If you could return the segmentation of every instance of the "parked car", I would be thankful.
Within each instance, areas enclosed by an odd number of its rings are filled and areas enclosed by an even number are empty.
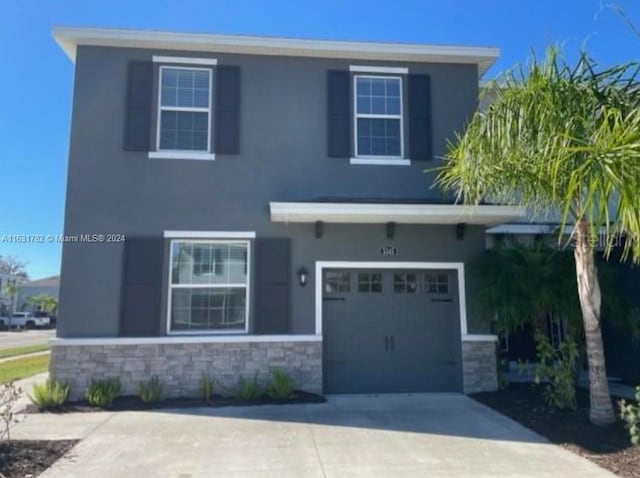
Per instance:
[[[36,318],[48,318],[50,322],[46,325],[51,328],[55,328],[56,324],[56,316],[44,311],[35,311],[34,314]]]
[[[44,317],[37,317],[33,312],[17,312],[12,315],[10,321],[7,317],[0,319],[4,322],[0,325],[4,327],[17,328],[25,328],[48,327],[50,324],[50,320],[47,313]]]

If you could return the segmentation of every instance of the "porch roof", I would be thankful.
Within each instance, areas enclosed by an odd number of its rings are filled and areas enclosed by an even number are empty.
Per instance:
[[[461,223],[490,226],[524,218],[526,209],[515,206],[495,205],[483,204],[479,205],[435,204],[395,202],[386,203],[376,202],[338,202],[312,201],[310,202],[269,202],[271,222],[298,223],[311,223],[319,221],[330,223],[362,223],[375,224],[393,222],[400,224],[456,224]]]

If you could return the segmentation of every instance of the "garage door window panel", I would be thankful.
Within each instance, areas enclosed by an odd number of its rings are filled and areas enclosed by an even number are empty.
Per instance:
[[[382,293],[382,274],[378,273],[358,273],[358,292],[363,293]]]
[[[431,273],[425,273],[424,278],[425,285],[424,287],[427,294],[439,296],[448,296],[450,292],[449,275],[445,273],[438,273],[435,272]]]
[[[325,279],[325,292],[330,294],[333,293],[346,293],[350,292],[350,284],[351,276],[350,272],[336,271],[327,271]]]
[[[394,293],[413,293],[417,292],[418,286],[417,275],[414,273],[394,273]]]

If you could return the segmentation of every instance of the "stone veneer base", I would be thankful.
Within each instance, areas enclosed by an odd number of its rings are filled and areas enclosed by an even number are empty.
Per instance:
[[[256,375],[261,383],[268,383],[271,368],[278,368],[290,375],[297,389],[322,394],[322,341],[223,342],[139,344],[73,345],[53,344],[51,348],[50,373],[52,377],[70,386],[70,399],[82,398],[87,385],[91,380],[118,376],[122,386],[122,394],[137,394],[139,383],[156,374],[164,384],[164,397],[198,396],[199,383],[204,373],[213,377],[218,387],[233,388],[240,376],[251,379]]]
[[[463,380],[463,390],[465,394],[493,391],[498,390],[497,366],[496,345],[496,341],[463,341],[462,346]]]
[[[123,394],[137,394],[139,383],[155,375],[162,379],[165,397],[197,396],[201,378],[205,374],[215,379],[219,388],[233,389],[240,376],[251,379],[256,375],[262,384],[269,382],[271,368],[281,369],[291,377],[296,388],[315,393],[323,393],[322,340],[294,340],[246,341],[235,340],[231,341],[201,342],[121,343],[52,344],[49,371],[52,377],[70,386],[70,400],[82,398],[87,385],[93,379],[120,378]],[[462,341],[463,390],[466,394],[498,390],[495,341]]]

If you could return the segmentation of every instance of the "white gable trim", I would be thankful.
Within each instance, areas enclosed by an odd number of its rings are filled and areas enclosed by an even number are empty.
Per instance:
[[[54,27],[52,33],[55,40],[71,60],[75,61],[77,46],[82,45],[161,50],[226,53],[347,59],[355,60],[399,61],[433,63],[476,64],[481,75],[489,69],[499,56],[500,50],[492,47],[450,46],[415,44],[370,42],[335,41],[252,36],[170,32],[164,31],[97,28],[70,27]]]

